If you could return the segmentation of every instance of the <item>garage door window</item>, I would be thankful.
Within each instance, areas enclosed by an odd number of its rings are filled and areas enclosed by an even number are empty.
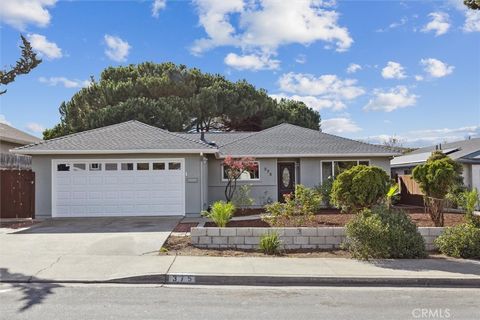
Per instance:
[[[58,164],[57,167],[57,171],[70,171],[70,165],[68,164]]]
[[[118,169],[118,164],[116,163],[106,163],[105,166],[105,170],[108,171],[117,171]]]
[[[165,170],[165,163],[153,163],[153,170]]]
[[[133,170],[133,163],[122,163],[121,166],[121,170],[129,170],[127,171]]]
[[[181,163],[179,162],[169,162],[168,165],[169,170],[180,170],[181,168]]]
[[[137,163],[137,170],[142,171],[149,170],[149,163]]]
[[[91,163],[89,166],[89,170],[92,171],[101,171],[102,169],[102,164],[98,163]]]
[[[85,171],[86,169],[86,164],[82,163],[76,163],[74,164],[73,165],[73,171]]]

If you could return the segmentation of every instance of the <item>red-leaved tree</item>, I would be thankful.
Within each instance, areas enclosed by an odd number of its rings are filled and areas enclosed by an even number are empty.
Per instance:
[[[224,170],[226,174],[227,178],[227,184],[225,188],[225,195],[227,202],[230,202],[233,197],[237,187],[237,181],[241,176],[244,172],[254,170],[257,168],[258,164],[253,157],[234,158],[228,155],[223,162]]]

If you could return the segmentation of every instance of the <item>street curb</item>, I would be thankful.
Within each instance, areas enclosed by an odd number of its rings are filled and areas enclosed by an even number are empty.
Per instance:
[[[480,278],[476,279],[446,278],[384,278],[362,277],[326,277],[304,276],[269,276],[229,275],[209,275],[187,274],[158,274],[154,275],[145,275],[106,280],[62,280],[36,279],[27,281],[17,280],[0,280],[3,283],[73,283],[96,284],[148,284],[205,285],[228,286],[307,286],[312,287],[316,286],[320,287],[324,286],[335,287],[447,287],[470,288],[480,288]]]

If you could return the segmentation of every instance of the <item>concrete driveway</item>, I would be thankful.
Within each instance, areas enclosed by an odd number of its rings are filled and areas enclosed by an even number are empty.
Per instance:
[[[180,219],[169,217],[140,217],[136,218],[75,218],[47,220],[28,229],[0,235],[0,239],[2,255],[14,252],[22,252],[37,255],[49,255],[53,254],[68,255],[123,255],[132,256],[156,254]]]

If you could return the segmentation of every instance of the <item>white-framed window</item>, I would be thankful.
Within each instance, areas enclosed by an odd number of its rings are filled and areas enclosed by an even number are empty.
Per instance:
[[[321,160],[321,179],[323,184],[326,180],[330,178],[334,178],[343,172],[357,165],[370,165],[369,160]]]
[[[146,162],[144,163],[145,162],[140,162],[136,164],[137,166],[137,171],[145,171],[149,170],[150,166],[150,164]]]
[[[121,163],[121,170],[124,171],[130,171],[134,169],[133,163]]]
[[[118,164],[116,163],[105,163],[105,170],[108,171],[117,171],[118,169]]]
[[[169,162],[168,165],[168,170],[181,170],[181,163],[179,162]]]
[[[165,163],[163,162],[154,162],[152,168],[153,166],[153,170],[165,170]]]
[[[85,171],[86,169],[86,164],[84,163],[74,163],[73,166],[73,171]]]
[[[102,169],[102,164],[100,163],[90,163],[89,166],[89,171],[101,171]]]
[[[57,164],[57,171],[70,171],[70,164],[63,163],[61,164]]]
[[[251,181],[260,180],[260,165],[259,161],[254,161],[254,167],[252,170],[248,170],[242,173],[243,174],[239,177],[238,181]],[[227,169],[224,165],[221,166],[222,176],[222,181],[226,181],[228,180]]]

